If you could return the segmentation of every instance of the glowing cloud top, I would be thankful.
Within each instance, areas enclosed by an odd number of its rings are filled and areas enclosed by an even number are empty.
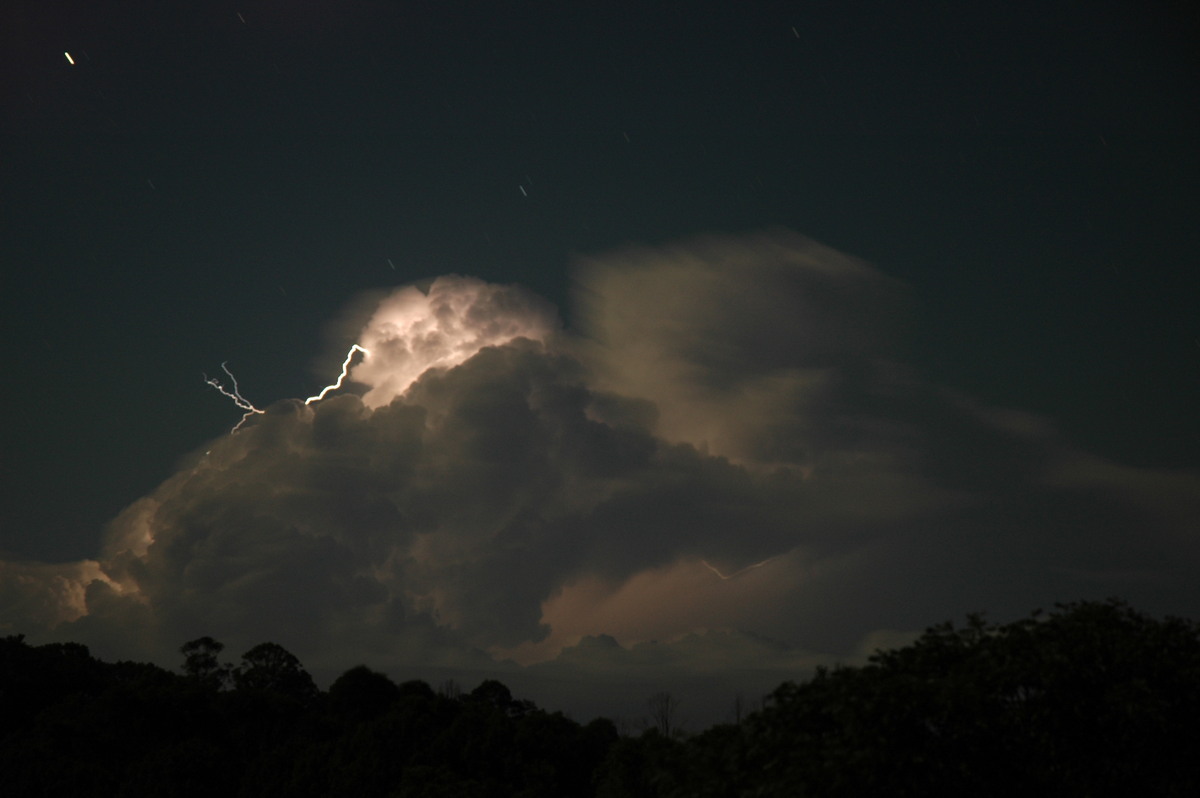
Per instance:
[[[422,374],[431,369],[447,369],[463,363],[485,347],[502,345],[521,337],[544,342],[558,326],[554,307],[518,287],[489,284],[475,278],[452,275],[437,278],[426,293],[412,286],[399,289],[383,300],[361,332],[357,345],[371,354],[350,371],[350,380],[370,386],[363,398],[364,404],[372,409],[383,406],[404,393]]]

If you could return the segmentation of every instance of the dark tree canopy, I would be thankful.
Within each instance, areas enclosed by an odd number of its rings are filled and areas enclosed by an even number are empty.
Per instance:
[[[711,748],[714,756],[697,760],[720,765],[704,769],[707,780],[758,786],[766,794],[960,794],[1185,795],[1200,791],[1200,769],[1189,741],[1200,731],[1200,626],[1182,619],[1154,620],[1115,600],[1060,605],[1057,611],[1005,624],[991,624],[976,614],[960,629],[948,623],[932,627],[911,646],[875,654],[865,666],[822,670],[808,683],[785,683],[773,693],[766,709],[749,717],[734,736],[714,730],[695,742],[698,748]],[[726,738],[719,749],[711,743],[723,734]]]
[[[299,699],[311,699],[318,691],[311,677],[294,655],[276,643],[268,642],[257,645],[242,655],[242,664],[234,673],[234,680],[238,690],[260,690],[277,692]]]
[[[20,635],[0,639],[0,783],[5,795],[340,795],[585,796],[1140,795],[1200,795],[1200,767],[1190,741],[1200,736],[1200,627],[1190,620],[1149,618],[1118,601],[1072,603],[1007,625],[971,615],[964,626],[937,624],[908,647],[878,652],[863,666],[820,670],[811,680],[781,684],[758,713],[690,735],[676,729],[673,698],[664,693],[650,701],[646,732],[621,738],[611,720],[596,719],[585,726],[514,697],[506,684],[488,679],[469,692],[437,691],[423,681],[396,682],[362,665],[349,669],[321,694],[294,655],[272,642],[246,651],[230,690],[209,689],[229,668],[216,659],[224,647],[210,637],[185,643],[183,675],[143,663],[98,661],[81,644],[28,645]]]
[[[359,665],[345,672],[329,687],[329,699],[331,707],[336,711],[356,719],[363,720],[375,717],[387,711],[401,697],[401,689],[385,675],[371,670],[364,665]]]
[[[182,669],[185,674],[202,685],[215,689],[220,689],[227,686],[232,676],[231,667],[220,663],[218,657],[224,648],[223,644],[208,636],[204,636],[184,644],[180,649],[180,653],[184,655],[185,659]]]

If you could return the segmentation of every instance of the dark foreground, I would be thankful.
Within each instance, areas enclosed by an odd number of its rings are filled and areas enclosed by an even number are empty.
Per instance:
[[[1184,619],[1150,619],[1118,601],[1075,603],[1010,624],[992,625],[973,615],[965,627],[935,626],[909,647],[878,653],[867,665],[822,671],[808,682],[783,684],[740,721],[684,736],[671,729],[671,697],[662,693],[649,702],[650,728],[636,736],[621,736],[606,718],[582,724],[514,698],[503,684],[489,680],[468,693],[415,681],[399,683],[359,665],[321,692],[293,655],[269,642],[247,652],[236,669],[219,662],[221,645],[207,637],[185,644],[182,674],[135,662],[101,663],[79,644],[27,645],[21,636],[0,639],[0,795],[207,796],[574,796],[1155,795],[1200,796],[1200,759],[1191,741],[1200,738],[1200,625]]]

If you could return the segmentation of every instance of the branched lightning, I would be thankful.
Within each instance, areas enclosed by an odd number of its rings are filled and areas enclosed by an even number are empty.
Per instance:
[[[368,350],[358,344],[353,344],[347,353],[346,357],[342,365],[341,372],[336,382],[323,388],[318,394],[305,399],[305,405],[322,400],[330,391],[340,389],[348,375],[350,364],[355,352],[361,352],[365,358],[369,356]]]
[[[236,432],[252,415],[261,414],[265,412],[255,406],[241,394],[236,378],[228,368],[227,361],[221,364],[221,368],[229,378],[231,388],[226,388],[219,378],[210,378],[204,375],[205,382],[225,396],[232,400],[237,407],[245,411],[243,417],[231,430]],[[370,356],[368,350],[355,343],[348,352],[342,366],[340,375],[334,383],[325,387],[316,395],[310,397],[305,400],[306,405],[322,400],[329,392],[341,388],[348,376],[351,362],[355,353],[360,351],[364,357]]]
[[[248,418],[255,414],[261,414],[265,411],[259,409],[243,397],[240,393],[236,378],[228,368],[227,361],[221,364],[221,368],[229,377],[232,387],[232,391],[225,388],[218,378],[209,378],[204,374],[206,383],[233,401],[237,407],[246,411],[242,419],[231,429],[236,432]]]

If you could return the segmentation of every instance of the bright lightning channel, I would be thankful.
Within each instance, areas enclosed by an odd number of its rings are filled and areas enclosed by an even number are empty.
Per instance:
[[[236,378],[228,368],[227,361],[221,364],[221,368],[229,378],[232,389],[227,389],[219,378],[209,378],[204,374],[205,382],[223,395],[231,399],[238,408],[246,411],[241,420],[230,431],[236,432],[251,416],[265,412],[255,406],[241,394]],[[346,357],[343,362],[339,376],[335,382],[323,388],[318,394],[305,399],[305,404],[308,405],[321,400],[330,392],[341,388],[349,373],[349,368],[355,353],[360,352],[366,358],[369,354],[369,350],[355,343],[348,351]]]
[[[353,344],[349,350],[343,362],[340,375],[336,381],[322,389],[318,394],[305,399],[305,405],[322,400],[329,391],[340,389],[348,375],[350,364],[355,352],[361,352],[365,358],[369,356],[368,350],[357,344]]]

